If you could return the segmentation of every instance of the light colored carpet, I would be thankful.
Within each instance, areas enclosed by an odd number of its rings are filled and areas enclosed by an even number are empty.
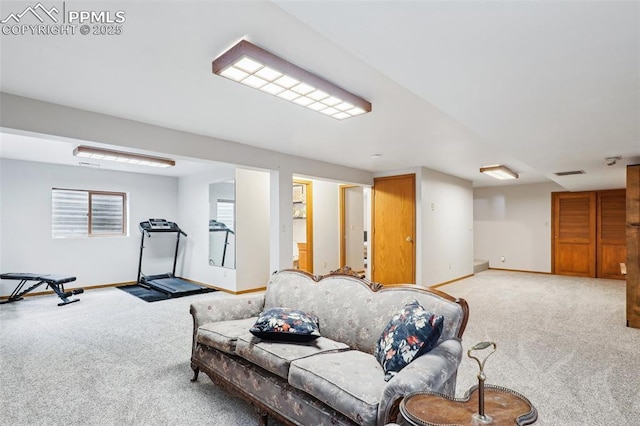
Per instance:
[[[147,303],[117,289],[90,290],[80,296],[80,302],[64,307],[57,307],[58,298],[54,296],[35,297],[0,307],[0,425],[258,425],[258,417],[248,404],[226,393],[202,374],[196,383],[190,382],[191,372],[189,365],[192,322],[188,310],[191,302],[200,298],[233,297],[220,292],[152,303]],[[464,351],[474,344],[486,340],[496,341],[499,349],[486,364],[487,382],[511,388],[527,396],[539,411],[539,425],[636,425],[640,416],[640,330],[625,327],[625,282],[587,279],[488,270],[468,279],[445,286],[440,289],[468,300],[471,312],[469,323],[463,339]],[[476,382],[477,365],[465,356],[458,375],[458,396]]]
[[[488,270],[468,279],[439,288],[447,293],[466,299],[470,306],[470,319],[463,340],[465,355],[458,374],[457,396],[462,396],[470,386],[477,383],[477,363],[466,356],[467,349],[480,341],[494,341],[497,345],[497,352],[489,358],[485,367],[486,382],[511,388],[525,395],[538,408],[540,425],[584,426],[611,425],[619,426],[640,424],[640,329],[625,328],[626,286],[625,281],[567,277]]]
[[[190,303],[199,298],[232,297],[219,292],[151,303],[145,302],[119,289],[89,290],[80,296],[80,302],[62,307],[57,306],[59,299],[55,296],[32,297],[15,303],[0,305],[0,425],[258,425],[258,416],[248,404],[230,395],[213,384],[203,373],[195,384],[191,382],[190,351],[192,324],[189,308]]]

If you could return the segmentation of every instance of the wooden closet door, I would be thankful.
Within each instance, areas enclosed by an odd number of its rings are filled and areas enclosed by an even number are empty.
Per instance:
[[[552,193],[553,209],[554,241],[553,246],[553,273],[561,275],[567,275],[589,277],[596,277],[596,192],[577,192],[575,193]]]
[[[603,191],[597,192],[597,278],[626,279],[621,271],[620,264],[626,262],[626,232],[625,228],[626,220],[626,191],[623,189],[619,190]]]

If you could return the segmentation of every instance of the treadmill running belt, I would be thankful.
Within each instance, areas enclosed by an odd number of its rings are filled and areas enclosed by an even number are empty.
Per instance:
[[[184,281],[177,278],[170,277],[166,278],[160,278],[151,281],[147,284],[159,290],[167,293],[171,295],[175,295],[178,294],[182,295],[202,293],[204,289],[201,286]]]

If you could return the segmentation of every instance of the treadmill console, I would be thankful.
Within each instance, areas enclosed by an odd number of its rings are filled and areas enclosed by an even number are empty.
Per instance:
[[[150,232],[178,232],[181,230],[176,223],[172,222],[162,219],[153,218],[146,221],[140,222],[139,227],[142,233],[145,231]]]

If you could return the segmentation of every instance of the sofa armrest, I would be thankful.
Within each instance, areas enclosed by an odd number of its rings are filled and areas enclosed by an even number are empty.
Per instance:
[[[455,395],[455,382],[457,375],[457,370],[462,360],[463,351],[460,339],[452,338],[442,342],[430,351],[414,360],[391,379],[384,388],[378,410],[378,425],[395,421],[398,413],[399,403],[405,395],[415,392],[424,391],[437,392],[451,396]]]
[[[265,299],[265,293],[259,294],[250,294],[204,300],[192,303],[189,308],[193,319],[192,350],[195,350],[196,344],[196,336],[198,328],[202,325],[208,323],[221,321],[242,319],[257,316],[261,313],[264,307]]]
[[[204,300],[192,303],[190,307],[190,312],[193,318],[194,324],[194,332],[200,326],[207,323],[221,321],[242,319],[257,316],[262,312],[264,305],[265,297],[264,292],[260,294],[250,294]]]

